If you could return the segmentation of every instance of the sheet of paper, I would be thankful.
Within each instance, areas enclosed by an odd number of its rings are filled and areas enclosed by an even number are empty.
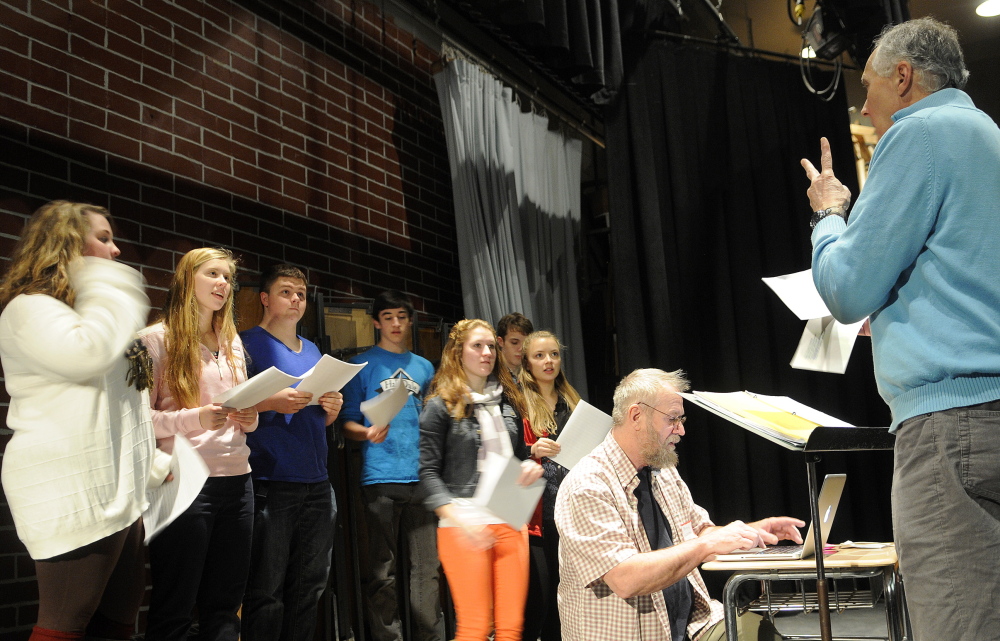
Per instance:
[[[318,404],[320,396],[330,391],[339,391],[359,372],[366,366],[367,362],[359,364],[346,363],[328,355],[323,355],[314,367],[302,375],[302,379],[296,389],[303,392],[309,392],[313,394],[309,404],[314,405]]]
[[[772,396],[760,394],[755,394],[751,392],[746,392],[761,401],[788,412],[793,413],[817,424],[828,427],[855,427],[852,424],[805,405],[787,396]]]
[[[526,524],[533,513],[545,487],[545,481],[542,477],[528,487],[518,485],[517,480],[521,472],[521,461],[515,457],[508,458],[496,453],[490,452],[487,456],[472,502],[486,509],[516,529]]]
[[[745,392],[736,392],[727,394],[706,392],[694,392],[698,397],[708,400],[748,420],[756,426],[765,428],[799,441],[805,442],[811,432],[819,423],[804,418],[758,399],[752,394]]]
[[[405,405],[409,397],[409,391],[405,385],[398,385],[389,391],[380,393],[373,398],[360,403],[360,410],[367,419],[370,425],[377,426],[383,426],[389,424]]]
[[[762,421],[760,416],[754,416],[741,409],[747,404],[752,403],[751,408],[762,409],[762,404],[747,398],[747,394],[743,392],[723,393],[693,392],[680,394],[685,399],[724,418],[729,421],[763,437],[779,443],[801,448],[805,443],[809,434],[788,434]]]
[[[551,459],[567,469],[571,469],[605,439],[612,426],[612,416],[581,400],[577,405],[558,437],[558,442],[561,448],[559,453]]]
[[[859,332],[865,320],[849,325],[843,325],[830,316],[808,320],[797,348],[790,363],[792,368],[841,374],[845,372]]]
[[[811,269],[800,272],[776,277],[762,278],[763,282],[770,287],[793,313],[801,320],[808,320],[830,316],[830,312],[825,303],[820,296],[813,281]]]
[[[171,457],[170,469],[173,479],[163,483],[158,487],[147,490],[146,495],[149,505],[142,515],[145,532],[146,544],[150,541],[189,507],[203,488],[205,482],[209,476],[209,470],[203,459],[184,436],[176,435],[174,439],[173,451]]]
[[[212,399],[212,403],[219,403],[228,408],[241,409],[252,407],[279,391],[288,387],[302,378],[286,374],[273,366],[231,389],[217,395]]]
[[[798,447],[803,446],[814,428],[819,425],[853,427],[848,423],[797,402],[788,397],[767,396],[750,392],[715,393],[699,391],[681,394],[685,399],[769,440]]]

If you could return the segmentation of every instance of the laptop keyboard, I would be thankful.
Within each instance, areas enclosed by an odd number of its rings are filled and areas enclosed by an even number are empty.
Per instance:
[[[789,554],[802,551],[802,545],[777,545],[775,546],[771,546],[757,551],[757,554],[761,555],[782,554]]]

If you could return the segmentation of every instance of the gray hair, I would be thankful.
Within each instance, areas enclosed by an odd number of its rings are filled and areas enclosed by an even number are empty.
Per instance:
[[[612,412],[613,426],[619,426],[624,424],[627,410],[631,405],[640,402],[655,406],[667,392],[684,392],[690,388],[690,384],[682,370],[668,372],[658,369],[637,369],[630,373],[619,383],[614,393],[614,407]]]
[[[875,40],[872,64],[872,69],[882,77],[889,76],[894,65],[902,61],[908,62],[914,69],[918,85],[927,92],[932,93],[945,88],[964,88],[970,75],[964,63],[962,50],[959,44],[957,31],[951,26],[928,17],[908,21],[894,26],[887,26]]]

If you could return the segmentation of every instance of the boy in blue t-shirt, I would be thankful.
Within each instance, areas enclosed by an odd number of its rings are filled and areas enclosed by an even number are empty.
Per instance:
[[[431,362],[407,350],[407,337],[410,332],[414,310],[408,298],[400,292],[392,290],[381,293],[375,300],[373,307],[374,326],[380,331],[378,344],[351,360],[358,363],[367,361],[367,365],[344,389],[344,405],[342,413],[346,438],[363,442],[364,461],[361,480],[367,525],[370,575],[367,584],[367,606],[369,625],[374,641],[402,641],[403,637],[397,605],[395,552],[400,541],[407,541],[410,561],[410,599],[415,641],[439,641],[443,635],[438,583],[439,567],[436,546],[436,517],[423,506],[418,483],[419,453],[419,415],[422,408],[422,398],[434,374]],[[388,426],[370,426],[360,411],[360,403],[400,385],[406,386],[411,394],[408,402]]]
[[[255,498],[255,508],[250,571],[242,610],[241,633],[242,641],[310,641],[315,635],[318,601],[327,584],[331,562],[336,503],[327,472],[327,427],[335,421],[343,403],[342,395],[335,391],[321,395],[316,405],[309,405],[313,394],[286,388],[258,404],[259,430],[247,435]],[[317,346],[296,334],[296,327],[306,310],[306,277],[302,271],[288,264],[274,265],[262,274],[260,296],[265,313],[260,325],[240,334],[249,357],[248,372],[251,377],[273,366],[288,374],[301,376],[322,358]]]

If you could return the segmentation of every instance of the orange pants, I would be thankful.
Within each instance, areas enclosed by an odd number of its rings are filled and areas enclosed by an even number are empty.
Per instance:
[[[520,641],[523,624],[523,616],[529,581],[529,548],[526,530],[518,531],[505,524],[486,526],[496,538],[496,544],[489,550],[479,550],[471,547],[460,527],[438,527],[438,554],[450,587],[456,613],[457,625],[455,641],[485,641],[495,625],[495,641]]]

